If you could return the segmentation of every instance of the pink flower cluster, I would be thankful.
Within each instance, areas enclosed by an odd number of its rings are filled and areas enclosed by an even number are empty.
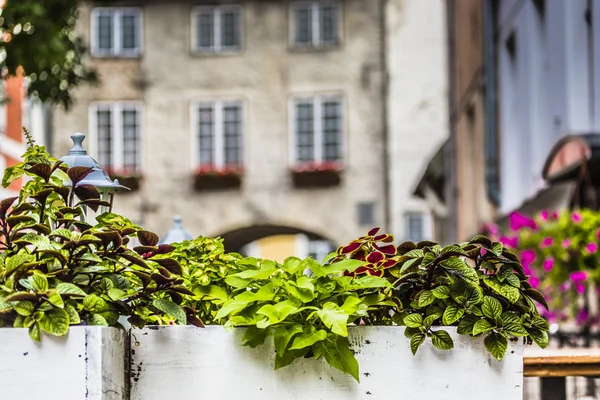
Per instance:
[[[539,229],[538,228],[537,223],[532,219],[524,215],[517,212],[512,212],[509,216],[510,229],[513,231],[517,231],[525,227],[535,230]]]

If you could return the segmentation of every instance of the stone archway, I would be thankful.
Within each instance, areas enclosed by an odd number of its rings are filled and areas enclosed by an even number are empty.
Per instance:
[[[239,252],[244,246],[257,240],[272,236],[285,235],[292,235],[303,234],[310,240],[327,241],[333,245],[334,241],[329,238],[314,232],[309,231],[304,229],[290,226],[266,224],[260,224],[243,227],[228,231],[219,235],[224,241],[224,247],[227,252]]]

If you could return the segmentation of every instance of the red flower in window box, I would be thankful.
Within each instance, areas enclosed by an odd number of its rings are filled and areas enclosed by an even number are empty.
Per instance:
[[[299,188],[319,188],[337,186],[341,183],[341,173],[342,169],[340,163],[336,161],[317,162],[311,161],[297,164],[291,168],[292,179],[294,187]]]
[[[116,169],[108,168],[106,170],[112,180],[117,179],[120,184],[130,189],[131,193],[132,192],[139,190],[143,177],[142,173],[138,171],[133,169],[127,168]]]
[[[231,164],[220,167],[207,164],[203,164],[198,167],[194,173],[194,188],[199,191],[232,189],[239,188],[241,185],[243,172],[243,165]]]

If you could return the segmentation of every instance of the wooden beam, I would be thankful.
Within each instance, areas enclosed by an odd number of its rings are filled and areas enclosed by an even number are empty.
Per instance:
[[[583,349],[552,349],[547,351],[537,352],[526,352],[524,359],[524,376],[529,377],[555,377],[578,376],[600,376],[600,349]]]

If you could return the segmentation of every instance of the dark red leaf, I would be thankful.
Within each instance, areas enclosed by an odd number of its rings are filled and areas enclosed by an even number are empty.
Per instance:
[[[72,167],[67,170],[67,174],[69,177],[72,183],[72,187],[76,187],[78,183],[91,173],[92,169],[91,167],[77,166],[73,167]]]
[[[382,277],[384,273],[384,271],[382,270],[377,270],[371,269],[367,271],[369,275],[373,276]]]
[[[154,254],[158,249],[157,247],[149,246],[137,246],[133,248],[134,251],[141,255],[145,258],[147,258]]]
[[[156,246],[159,240],[159,238],[155,233],[148,231],[138,231],[137,234],[138,239],[143,246]]]
[[[112,243],[114,249],[122,247],[122,239],[118,231],[109,231],[107,232],[102,232],[94,233],[94,235],[102,241],[104,247],[108,247]]]
[[[396,254],[397,250],[395,246],[392,244],[383,246],[374,245],[375,249],[376,248],[380,251],[385,254],[392,255]]]
[[[36,199],[39,203],[43,203],[47,198],[48,196],[54,192],[54,190],[49,188],[48,189],[44,189],[36,193],[35,195],[31,196],[32,198]]]
[[[371,229],[368,233],[367,235],[369,236],[373,236],[377,234],[381,228],[380,227],[376,227],[376,228]]]
[[[158,267],[157,269],[161,275],[162,275],[167,278],[171,278],[170,272],[165,268],[161,267]]]
[[[35,208],[31,203],[27,202],[23,202],[12,208],[11,215],[17,215],[25,212],[34,210]],[[0,209],[0,215],[4,214],[5,212]],[[1,204],[0,207],[1,209]]]
[[[393,236],[388,234],[383,234],[374,237],[373,240],[377,242],[386,242],[384,243],[392,242],[393,240]]]
[[[6,213],[18,197],[9,197],[0,201],[0,215],[6,215]]]
[[[162,244],[158,246],[157,254],[166,254],[171,252],[176,249],[175,248],[174,246],[167,244]]]
[[[70,188],[68,187],[63,186],[61,187],[55,187],[54,189],[63,199],[66,203],[68,200],[68,199],[70,192]]]
[[[123,236],[127,236],[131,234],[136,232],[136,229],[132,228],[126,228],[122,230],[121,233]]]
[[[146,287],[151,282],[151,278],[150,274],[140,271],[130,271],[130,272],[138,277],[142,283],[143,287]]]
[[[46,181],[47,183],[49,179],[52,172],[52,169],[50,165],[41,163],[39,163],[34,165],[27,169],[27,172],[29,172],[40,177]]]
[[[358,267],[354,272],[354,274],[358,275],[366,273],[368,270],[369,269],[365,266],[360,266],[362,267]]]
[[[57,160],[51,167],[51,172],[53,172],[57,169],[62,165],[64,164],[63,161],[59,160]],[[68,168],[67,169],[68,171]]]
[[[193,315],[188,315],[187,318],[187,323],[194,326],[201,328],[203,328],[205,327],[203,323],[200,319]]]
[[[51,230],[49,227],[43,224],[35,224],[35,225],[28,227],[28,228],[33,230],[39,233],[47,235],[50,234]]]
[[[384,269],[390,268],[396,265],[397,263],[397,261],[392,259],[387,259],[389,260],[385,260],[381,265]]]
[[[170,290],[168,290],[167,293],[171,298],[172,301],[177,304],[181,304],[183,300],[183,298],[181,294],[177,292]]]
[[[355,251],[360,247],[360,243],[354,242],[346,246],[341,249],[341,254],[347,254],[351,253]]]
[[[75,227],[81,232],[83,233],[87,232],[91,227],[92,229],[92,225],[89,224],[84,222],[78,221],[79,222],[74,222]]]
[[[7,218],[6,217],[6,221],[11,228],[20,223],[27,222],[35,222],[36,220],[32,217],[24,215],[21,215],[17,216],[11,216]]]
[[[152,260],[168,270],[170,272],[175,274],[180,275],[184,272],[183,271],[180,265],[176,260],[170,259],[154,259],[156,260]]]
[[[183,286],[174,286],[170,288],[179,293],[186,295],[192,296],[195,294],[187,288]]]
[[[155,281],[156,283],[160,285],[171,282],[171,281],[175,279],[176,278],[170,278],[172,279],[167,278],[162,275],[157,273],[153,273],[152,275],[151,273],[151,279]]]
[[[137,265],[144,268],[148,268],[148,266],[144,260],[138,256],[133,253],[125,253],[121,254],[121,257],[129,261],[133,264]]]
[[[367,257],[366,259],[368,263],[376,264],[380,262],[385,259],[385,257],[383,253],[376,251],[375,252],[371,252]]]
[[[94,198],[93,198],[91,199],[83,200],[76,204],[76,208],[77,207],[81,205],[84,205],[96,212],[100,206],[105,207],[109,207],[112,205],[107,201],[102,200]]]
[[[95,186],[85,184],[87,185],[82,185],[76,186],[73,190],[76,196],[81,200],[96,199],[100,199],[100,194],[98,190]]]

